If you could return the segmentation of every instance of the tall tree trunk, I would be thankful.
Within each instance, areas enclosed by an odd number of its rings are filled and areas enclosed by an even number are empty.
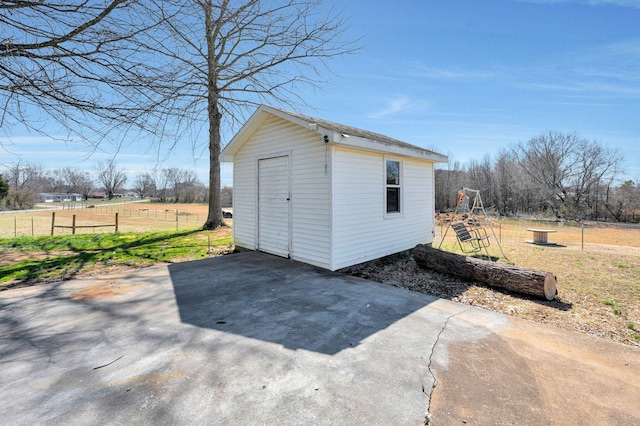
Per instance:
[[[207,220],[202,229],[214,229],[224,224],[220,200],[221,181],[220,154],[221,147],[220,138],[221,115],[216,104],[210,105],[209,110],[209,118],[210,122],[209,129],[209,144],[210,160],[209,183],[209,191],[208,196],[209,200],[209,210]]]
[[[203,5],[205,16],[205,24],[207,44],[208,79],[207,84],[207,99],[209,126],[209,150],[210,160],[209,183],[209,210],[207,220],[202,229],[214,229],[224,224],[223,220],[220,199],[221,180],[220,173],[220,160],[221,142],[220,131],[222,115],[221,115],[218,104],[219,100],[219,93],[217,85],[217,67],[215,45],[216,39],[214,33],[214,18],[212,15],[212,10],[213,6],[211,0],[206,0]]]

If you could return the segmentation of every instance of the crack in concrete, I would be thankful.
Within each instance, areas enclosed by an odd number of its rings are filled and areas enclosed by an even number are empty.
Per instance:
[[[428,393],[423,383],[422,391],[428,395],[427,411],[425,416],[425,420],[424,424],[429,425],[431,418],[431,411],[430,413],[433,392],[437,385],[437,380],[434,372],[432,368],[433,359],[432,359],[437,345],[438,345],[441,336],[446,329],[448,324],[451,319],[457,316],[465,313],[474,307],[470,306],[465,309],[459,312],[449,315],[446,319],[441,329],[437,335],[433,345],[432,345],[430,354],[429,355],[428,371],[432,378],[432,384],[431,388]]]

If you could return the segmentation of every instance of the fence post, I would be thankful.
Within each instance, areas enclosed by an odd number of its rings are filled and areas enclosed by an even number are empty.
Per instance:
[[[51,236],[55,235],[54,234],[55,220],[55,211],[53,211],[52,214],[51,232]]]
[[[115,215],[115,233],[117,233],[119,229],[118,212],[116,212]]]
[[[176,232],[178,229],[178,209],[176,209]]]
[[[14,237],[17,237],[17,216],[14,215]]]
[[[582,251],[584,251],[584,223],[581,223],[581,243]]]
[[[31,220],[32,236],[34,236],[34,222],[33,217],[32,215]]]
[[[76,217],[75,213],[72,217],[72,234],[75,235],[76,231]]]

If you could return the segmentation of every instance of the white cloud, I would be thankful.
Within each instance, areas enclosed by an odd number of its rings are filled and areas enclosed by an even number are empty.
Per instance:
[[[368,116],[371,119],[380,119],[384,118],[401,113],[407,110],[412,103],[408,96],[402,95],[396,98],[387,100],[385,100],[381,110],[374,112],[369,113]]]
[[[422,99],[416,99],[406,95],[399,95],[395,97],[387,99],[383,99],[379,101],[380,109],[376,111],[367,114],[367,118],[371,120],[379,120],[383,119],[388,122],[390,119],[400,117],[403,122],[411,120],[416,117],[424,114],[429,111],[431,106],[429,101]]]

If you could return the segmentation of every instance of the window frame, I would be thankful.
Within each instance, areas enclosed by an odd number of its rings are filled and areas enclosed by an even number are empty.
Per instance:
[[[384,171],[383,175],[384,183],[383,181],[384,195],[384,218],[398,217],[402,216],[404,212],[403,204],[404,200],[403,193],[403,174],[404,176],[403,167],[403,162],[401,158],[384,156]],[[398,184],[390,184],[388,180],[388,170],[387,166],[388,162],[393,162],[398,163]],[[399,198],[397,205],[398,211],[389,211],[388,196],[388,190],[392,188],[397,189],[398,198]]]

